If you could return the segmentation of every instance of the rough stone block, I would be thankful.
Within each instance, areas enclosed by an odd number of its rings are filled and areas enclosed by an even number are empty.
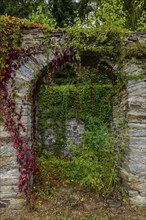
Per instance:
[[[46,66],[47,62],[47,60],[46,56],[45,56],[42,54],[38,54],[34,56],[36,57],[35,58],[39,61],[38,62],[44,66]]]
[[[30,78],[26,75],[28,74],[22,73],[22,71],[20,67],[16,72],[16,78],[15,76],[16,80],[17,80],[17,79],[23,83],[26,83],[30,81]]]
[[[129,162],[128,166],[131,173],[135,173],[136,174],[141,172],[145,172],[146,170],[146,165],[145,160],[141,162],[143,163],[140,162],[142,161],[136,161],[132,160],[134,161],[129,161]]]
[[[13,209],[17,209],[18,210],[23,208],[26,204],[27,200],[24,198],[17,198],[15,199],[14,197],[12,200],[11,198],[8,206],[8,208]]]
[[[120,175],[124,181],[129,182],[136,181],[137,179],[136,175],[133,174],[129,172],[125,169],[122,167],[120,169]]]
[[[18,167],[18,165],[17,161],[16,156],[9,156],[11,157],[7,156],[4,156],[0,158],[0,168],[1,170],[6,168],[9,167],[9,169],[13,169]]]
[[[132,137],[145,137],[146,139],[146,130],[144,129],[139,129],[141,128],[137,129],[128,129],[129,136]]]
[[[3,125],[1,123],[0,128],[0,138],[6,138],[10,137],[10,134],[9,133]]]
[[[31,56],[26,64],[26,66],[30,69],[32,69],[30,70],[34,72],[36,68],[36,64],[32,58],[31,60]]]
[[[5,169],[2,169],[0,175],[0,185],[2,186],[9,185],[18,184],[19,178],[20,173],[19,173],[18,169],[13,169],[9,170]],[[8,168],[10,169],[9,166]]]
[[[11,198],[12,198],[16,197],[19,191],[18,190],[18,186],[16,185],[10,185],[8,186],[1,186],[0,189],[0,199]]]
[[[138,191],[130,190],[128,192],[130,197],[134,197],[138,196]]]
[[[129,140],[129,148],[132,149],[142,149],[146,150],[146,138],[144,137],[130,137]]]
[[[130,87],[134,89],[134,87],[139,86],[139,85],[144,86],[145,85],[145,81],[146,77],[142,78],[144,79],[138,79],[128,80],[127,89],[131,88]],[[143,72],[143,71],[142,70],[142,72]]]
[[[133,76],[137,75],[136,76],[140,74],[142,71],[143,73],[143,70],[141,66],[135,63],[127,63],[124,68],[124,72],[128,74],[129,75],[135,75]]]
[[[145,191],[140,192],[140,196],[142,197],[146,197],[146,189],[144,189]]]
[[[144,192],[146,189],[146,183],[133,182],[129,185],[131,190],[135,190],[139,192]]]
[[[5,200],[0,200],[0,208],[7,208],[9,206],[10,200],[11,199],[3,199]]]
[[[146,197],[143,197],[139,195],[135,197],[131,197],[130,200],[131,204],[138,206],[146,206]]]
[[[11,143],[4,141],[0,143],[1,147],[0,145],[0,155],[2,158],[7,156],[8,157],[15,156],[16,154],[16,150],[12,147],[12,143]]]

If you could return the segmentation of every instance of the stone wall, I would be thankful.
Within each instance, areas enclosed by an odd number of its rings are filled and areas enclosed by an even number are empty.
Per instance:
[[[69,153],[69,144],[71,143],[76,145],[79,146],[81,145],[81,141],[84,133],[85,127],[84,128],[84,123],[80,121],[79,123],[75,118],[71,118],[71,119],[66,120],[65,127],[65,142],[63,147],[62,150],[64,153],[64,154],[68,155]],[[53,128],[49,128],[49,123],[50,125],[51,121],[49,118],[46,122],[48,126],[48,129],[46,129],[43,136],[45,137],[43,139],[41,135],[38,130],[37,135],[37,141],[40,146],[40,148],[42,144],[48,152],[52,152],[55,142],[55,131]]]
[[[128,100],[128,110],[127,114],[128,124],[129,148],[129,153],[125,167],[127,177],[127,181],[131,202],[135,204],[145,204],[146,206],[146,76],[145,79],[133,80],[129,81],[127,86]]]
[[[51,53],[50,54],[49,60],[42,47],[42,43],[44,36],[41,29],[37,29],[27,30],[23,29],[21,39],[22,39],[22,43],[21,47],[28,48],[29,46],[33,46],[40,45],[39,50],[35,54],[28,58],[28,61],[23,64],[20,68],[15,71],[15,84],[17,96],[16,100],[17,106],[17,110],[19,113],[21,106],[23,107],[22,122],[26,130],[25,134],[22,134],[24,138],[30,146],[32,145],[31,141],[32,133],[32,101],[29,96],[30,91],[32,86],[32,82],[34,81],[34,85],[36,80],[42,73],[44,69],[49,63],[53,57]],[[15,149],[12,146],[10,139],[10,134],[7,132],[2,123],[0,125],[0,139],[1,161],[0,186],[0,207],[4,208],[6,207],[14,209],[19,209],[23,207],[26,202],[26,198],[23,194],[19,193],[18,187],[19,179],[19,174],[17,161]],[[12,83],[10,79],[7,86],[8,87]],[[59,39],[56,37],[56,41]],[[56,36],[54,32],[54,37]]]
[[[127,151],[123,159],[121,174],[128,190],[131,202],[137,205],[146,205],[146,128],[146,78],[141,79],[129,80],[125,91],[121,95],[121,99],[119,107],[116,108],[125,113],[127,118],[126,126],[125,130],[128,137],[128,146],[126,146]],[[29,97],[29,93],[32,86],[32,80],[34,84],[37,82],[37,78],[43,73],[46,67],[51,61],[53,59],[52,50],[49,51],[49,57],[41,48],[44,37],[43,32],[39,29],[34,29],[30,30],[22,30],[22,47],[27,47],[40,44],[40,48],[35,55],[33,55],[23,64],[20,67],[15,73],[15,77],[16,93],[18,94],[16,102],[18,111],[19,111],[21,106],[24,108],[22,119],[24,125],[26,129],[26,133],[21,133],[31,146],[32,126],[31,127],[32,121],[32,105],[31,100]],[[18,182],[19,174],[15,151],[12,147],[9,134],[1,123],[0,128],[0,136],[1,158],[1,172],[0,191],[1,201],[0,206],[9,208],[18,209],[22,207],[26,200],[25,196],[18,193]],[[124,74],[134,75],[138,75],[146,71],[145,66],[136,61],[131,63],[130,60],[126,60],[123,68]],[[129,47],[134,44],[140,42],[146,42],[146,33],[134,33],[125,42],[125,48]],[[62,36],[62,34],[53,32],[50,38],[54,43],[54,41],[59,43]],[[117,63],[113,68],[119,69]],[[122,112],[120,119],[124,119]],[[8,89],[11,82],[10,80],[8,83]],[[117,122],[115,119],[115,125]]]
[[[124,65],[123,72],[130,77],[127,83],[125,93],[121,94],[121,100],[120,109],[125,115],[125,134],[126,138],[125,145],[125,154],[123,158],[123,162],[121,170],[121,174],[123,178],[124,184],[126,185],[129,195],[132,204],[139,205],[146,205],[146,64],[146,57],[133,58],[133,56],[130,60],[126,60]],[[146,43],[146,33],[132,33],[129,37],[125,42],[126,48],[130,47],[137,43],[141,42]],[[143,73],[144,77],[137,79]]]

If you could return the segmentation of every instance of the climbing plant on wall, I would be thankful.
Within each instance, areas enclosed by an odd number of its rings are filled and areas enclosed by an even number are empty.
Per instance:
[[[25,133],[26,131],[21,119],[23,114],[23,107],[21,106],[19,111],[16,110],[16,101],[17,93],[15,85],[15,71],[23,64],[28,61],[29,57],[37,53],[40,49],[40,45],[32,46],[25,48],[20,47],[20,39],[21,29],[24,28],[28,29],[31,28],[41,28],[44,30],[44,34],[46,33],[46,28],[39,24],[32,23],[26,19],[19,19],[14,17],[8,16],[0,16],[0,22],[1,46],[0,51],[1,53],[0,60],[0,110],[1,120],[4,125],[10,134],[10,138],[16,151],[17,160],[19,167],[20,174],[19,179],[19,191],[23,192],[27,195],[31,187],[31,176],[38,170],[37,167],[33,149],[27,141],[23,138],[22,132]],[[52,62],[51,74],[53,74],[54,70],[57,69],[56,54],[54,52],[54,58]],[[62,57],[62,53],[59,53],[60,57],[59,62],[66,62]],[[7,88],[7,82],[9,81],[10,89]],[[24,105],[24,99],[21,104]],[[60,64],[61,66],[64,64]]]
[[[88,123],[89,118],[95,118],[96,124],[108,124],[111,120],[111,105],[110,101],[112,100],[112,90],[111,85],[102,85],[104,86],[93,84],[88,85],[82,85],[78,86],[74,85],[68,85],[54,86],[52,91],[47,85],[42,85],[40,93],[38,97],[38,128],[42,135],[42,142],[45,141],[44,133],[47,127],[52,127],[57,126],[58,129],[59,123],[63,125],[67,119],[77,118],[78,121],[83,121]],[[52,119],[49,126],[47,123],[47,119]],[[61,144],[60,147],[61,149]]]
[[[23,63],[27,62],[28,58],[33,54],[37,52],[38,48],[37,47],[31,48],[20,48],[20,38],[21,28],[23,27],[28,28],[39,27],[41,26],[34,23],[30,23],[28,20],[24,19],[23,20],[13,17],[0,16],[0,23],[1,43],[0,54],[1,52],[0,61],[0,114],[3,120],[4,125],[10,134],[10,138],[13,143],[13,147],[16,149],[17,161],[19,165],[20,176],[19,177],[19,191],[28,194],[30,187],[31,183],[30,179],[32,174],[36,171],[36,163],[32,146],[29,146],[22,136],[22,132],[25,133],[25,128],[21,120],[23,112],[22,106],[20,107],[20,111],[16,111],[16,99],[17,93],[16,95],[15,80],[15,72]],[[10,87],[8,92],[7,83],[9,81],[11,81]]]
[[[38,176],[34,189],[41,197],[45,198],[45,195],[49,194],[59,185],[63,183],[70,184],[78,184],[95,190],[101,193],[105,196],[109,196],[116,188],[120,179],[117,171],[117,167],[119,156],[114,154],[115,146],[112,134],[110,130],[110,123],[112,119],[112,100],[113,90],[111,81],[100,77],[100,76],[91,69],[84,69],[84,77],[77,72],[76,73],[73,68],[66,68],[52,77],[53,85],[43,85],[41,86],[37,100],[38,104],[37,117],[38,124],[37,139],[39,147],[39,153],[38,162],[42,168],[42,172]],[[78,124],[83,123],[84,125],[84,133],[80,140],[81,142],[79,146],[72,141],[72,135],[76,136],[73,130],[70,138],[67,138],[67,121],[75,118]],[[48,138],[48,134],[51,134],[51,138]]]
[[[34,54],[38,53],[40,49],[38,45],[26,48],[20,48],[21,34],[21,29],[26,28],[26,29],[33,28],[40,28],[44,30],[44,35],[51,30],[45,29],[40,24],[32,23],[25,19],[20,19],[9,16],[0,16],[0,35],[1,39],[0,58],[0,111],[4,125],[10,133],[11,141],[13,142],[13,146],[16,150],[17,154],[17,159],[20,171],[19,184],[19,190],[24,192],[27,194],[29,190],[29,181],[32,173],[36,172],[36,163],[33,150],[28,145],[21,135],[21,131],[25,132],[25,128],[21,120],[23,109],[22,107],[18,113],[16,110],[16,99],[15,76],[15,72],[23,63],[27,62],[29,57]],[[77,82],[71,74],[73,84],[80,84],[74,87],[75,89],[71,90],[72,86],[65,90],[64,104],[63,109],[67,104],[66,100],[68,97],[68,92],[72,91],[73,98],[77,91],[82,91],[77,94],[78,98],[83,97],[83,89],[85,92],[87,87],[90,92],[90,96],[92,94],[91,106],[90,111],[94,109],[94,95],[93,90],[97,91],[93,83],[97,75],[95,73],[93,78],[88,74],[84,77],[84,72],[82,66],[82,54],[85,52],[90,52],[97,55],[101,68],[105,70],[102,65],[104,62],[109,60],[113,62],[122,61],[128,55],[124,52],[123,47],[122,40],[125,35],[126,30],[121,27],[118,27],[114,25],[104,25],[98,26],[78,23],[78,24],[65,30],[66,34],[60,46],[53,44],[51,48],[53,48],[53,59],[51,64],[48,68],[50,73],[47,75],[52,91],[55,88],[53,84],[53,75],[56,74],[68,65],[68,62],[72,63],[77,73]],[[81,90],[80,83],[82,79],[87,79],[91,82],[86,88],[86,80],[82,83],[85,85]],[[80,103],[77,103],[78,112],[77,110],[79,120],[82,115],[80,111]],[[141,50],[143,46],[139,46],[138,51],[140,50],[142,55],[145,54],[145,50]],[[8,80],[11,82],[10,87],[8,92],[7,84]],[[116,76],[120,78],[122,74],[119,72]],[[65,120],[62,117],[62,122]],[[70,83],[71,85],[70,76],[69,78]],[[87,97],[89,94],[87,91]],[[57,97],[58,93],[56,93]]]

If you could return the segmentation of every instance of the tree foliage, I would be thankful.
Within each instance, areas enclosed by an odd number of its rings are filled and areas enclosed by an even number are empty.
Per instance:
[[[51,1],[50,0],[50,4],[52,2],[52,13],[54,17],[55,18],[58,25],[58,26],[62,27],[66,25],[72,24],[74,23],[74,19],[76,15],[76,5],[74,1],[72,0],[55,0]]]
[[[124,9],[127,15],[127,21],[126,19],[127,25],[127,27],[130,29],[134,30],[138,28],[139,28],[139,19],[140,21],[143,17],[144,18],[143,20],[143,24],[146,23],[146,17],[144,17],[144,15],[146,12],[146,1],[144,0],[124,0]]]
[[[5,14],[22,18],[25,17],[33,17],[33,21],[35,16],[38,18],[38,13],[40,16],[40,7],[42,7],[41,16],[44,14],[42,19],[45,23],[50,24],[50,18],[54,17],[53,18],[59,27],[63,27],[67,25],[75,25],[76,18],[79,18],[83,22],[93,17],[99,18],[95,20],[104,22],[108,20],[112,22],[116,20],[121,24],[121,22],[129,29],[134,30],[139,29],[143,29],[146,22],[145,14],[146,12],[146,0],[121,0],[123,1],[117,0],[78,0],[80,1],[72,0],[47,0],[49,1],[41,0],[31,0],[33,1],[25,0],[0,0],[0,14]],[[39,18],[38,20],[35,18],[37,22],[41,19]],[[48,23],[47,18],[49,21]]]
[[[34,22],[35,22],[46,25],[46,26],[53,27],[56,25],[55,19],[54,19],[50,10],[47,10],[47,12],[45,11],[43,6],[41,5],[38,6],[36,11],[34,10],[33,9],[30,15],[29,14],[29,19]]]
[[[37,8],[39,4],[45,4],[45,0],[30,0],[32,1],[28,0],[0,0],[0,14],[5,14],[13,16],[16,16],[21,18],[28,17],[29,13],[30,14],[32,10]]]

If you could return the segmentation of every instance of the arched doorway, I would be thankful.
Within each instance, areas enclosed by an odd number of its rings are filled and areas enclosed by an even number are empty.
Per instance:
[[[122,120],[123,111],[126,115],[128,119],[125,123],[127,129],[126,131],[129,138],[128,146],[130,150],[128,151],[127,158],[123,157],[123,168],[121,172],[128,188],[129,194],[132,202],[138,205],[144,205],[146,200],[144,189],[145,189],[145,124],[145,76],[139,78],[144,71],[145,75],[145,66],[143,63],[144,58],[142,56],[142,62],[135,61],[135,63],[126,60],[122,69],[126,75],[134,76],[138,76],[138,78],[129,78],[129,80],[125,90],[120,94],[120,99],[118,96],[118,101],[115,105],[115,118],[120,115]],[[11,89],[15,87],[15,90],[17,94],[16,99],[16,108],[18,113],[21,113],[21,120],[25,128],[25,132],[21,131],[21,135],[31,150],[32,143],[31,139],[32,135],[32,112],[33,106],[32,101],[29,95],[30,93],[32,95],[33,88],[36,83],[38,78],[43,74],[44,70],[53,59],[52,51],[50,51],[49,61],[48,56],[39,49],[38,54],[33,55],[17,69],[14,76],[7,84],[8,91],[11,93]],[[1,207],[19,208],[23,204],[25,200],[23,195],[17,196],[18,189],[19,169],[17,161],[16,150],[12,148],[13,142],[10,138],[10,133],[7,132],[2,124],[0,127],[1,131],[0,136],[2,155],[1,189],[2,190],[1,199]],[[145,33],[134,34],[140,43],[145,41]],[[112,65],[113,69],[118,70],[118,65]],[[127,41],[133,44],[131,36]],[[9,115],[8,108],[6,110]],[[22,107],[24,111],[21,111]],[[40,42],[39,38],[38,42]]]

